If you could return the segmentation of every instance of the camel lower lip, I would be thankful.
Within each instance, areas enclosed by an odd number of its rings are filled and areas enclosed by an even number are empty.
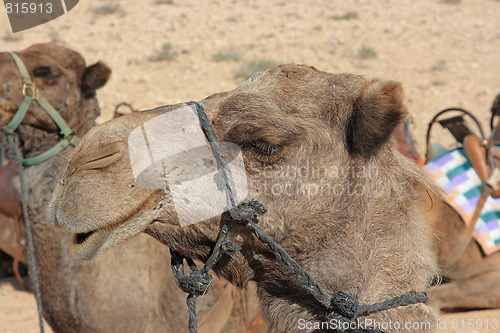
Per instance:
[[[72,246],[80,248],[90,247],[101,241],[113,230],[115,226],[108,226],[100,228],[94,230],[90,230],[83,232],[74,232],[72,240]]]
[[[106,227],[98,229],[85,232],[75,233],[73,234],[72,243],[70,248],[73,256],[78,259],[92,259],[112,233],[115,227]]]
[[[93,229],[81,230],[78,232],[73,231],[73,235],[70,247],[71,254],[74,259],[85,260],[91,260],[95,258],[111,247],[144,231],[151,222],[151,219],[147,218],[142,212],[127,220],[109,225],[107,225]]]

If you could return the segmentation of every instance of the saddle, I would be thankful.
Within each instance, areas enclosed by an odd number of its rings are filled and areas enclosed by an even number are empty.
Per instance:
[[[487,205],[488,200],[500,198],[500,149],[494,147],[500,143],[500,122],[494,127],[494,118],[500,115],[500,94],[496,99],[492,108],[490,126],[492,133],[487,137],[479,120],[470,112],[464,109],[455,107],[445,109],[437,113],[429,124],[426,137],[426,163],[431,163],[447,153],[448,160],[442,158],[439,165],[435,164],[431,167],[439,169],[445,164],[451,169],[455,162],[460,160],[459,153],[454,155],[453,150],[446,149],[438,143],[431,143],[430,139],[432,126],[437,123],[450,132],[462,150],[461,156],[465,158],[477,175],[476,184],[467,177],[458,181],[464,189],[474,190],[476,194],[478,189],[480,194],[473,207],[467,209],[468,216],[461,216],[467,226],[461,240],[450,257],[449,262],[454,264],[465,250],[474,235],[486,253],[491,254],[499,248],[490,244],[496,240],[490,233],[492,224],[486,229],[485,224],[495,220],[485,221],[482,217],[483,208],[490,209],[497,209]],[[464,193],[454,193],[451,198],[459,198],[462,204],[453,201],[448,204],[460,213],[464,208],[463,203],[471,198],[463,197]],[[466,116],[474,121],[479,135],[470,129],[464,118]],[[434,174],[449,186],[451,180],[445,172],[443,175]],[[461,113],[460,115],[444,119],[440,117],[448,112]],[[477,234],[476,225],[478,220],[482,221],[482,231]],[[461,191],[456,185],[455,190]]]
[[[492,139],[483,140],[472,134],[468,134],[464,139],[463,144],[464,153],[467,158],[477,173],[484,185],[492,188],[490,194],[495,197],[500,197],[500,182],[499,173],[498,173],[500,165],[496,165],[500,160],[500,153],[498,150],[494,150],[494,143]]]
[[[15,275],[20,285],[24,287],[24,283],[20,275],[18,264],[20,262],[26,263],[24,248],[25,240],[25,230],[22,210],[21,197],[16,186],[13,182],[18,173],[18,168],[17,164],[4,157],[0,161],[0,241],[4,245],[3,248],[8,254],[14,258],[13,269]],[[0,156],[2,156],[2,152],[0,147]]]
[[[3,158],[0,167],[0,213],[1,213],[12,219],[16,219],[19,215],[19,211],[21,206],[21,199],[19,193],[17,189],[13,184],[13,180],[18,173],[18,166],[14,163],[6,158]]]

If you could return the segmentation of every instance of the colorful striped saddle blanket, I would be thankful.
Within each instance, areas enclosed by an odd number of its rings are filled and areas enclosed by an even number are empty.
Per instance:
[[[459,213],[466,224],[469,224],[475,210],[481,194],[482,182],[475,170],[465,156],[462,148],[457,148],[442,155],[427,164],[425,168],[444,190],[446,194],[448,203]],[[481,212],[481,214],[475,226],[475,230],[473,235],[475,239],[480,245],[486,255],[489,255],[500,250],[500,197],[496,198],[489,196]]]

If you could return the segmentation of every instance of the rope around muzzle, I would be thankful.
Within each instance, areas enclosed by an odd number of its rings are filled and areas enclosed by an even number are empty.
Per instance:
[[[359,322],[358,317],[366,316],[381,311],[397,307],[421,303],[428,303],[428,296],[422,292],[414,292],[393,298],[382,302],[369,305],[360,305],[354,297],[342,291],[338,291],[331,295],[315,281],[313,277],[291,258],[285,250],[255,224],[258,223],[258,216],[266,213],[266,208],[256,200],[252,200],[236,205],[237,192],[232,177],[231,171],[221,150],[214,130],[201,104],[193,101],[186,104],[195,109],[202,129],[210,145],[213,154],[216,160],[219,174],[224,181],[228,207],[233,207],[222,214],[222,225],[214,248],[203,268],[199,270],[192,259],[184,257],[176,251],[171,248],[171,265],[176,283],[184,292],[189,293],[186,300],[189,316],[189,333],[197,333],[196,298],[202,296],[208,292],[213,277],[208,273],[224,254],[229,256],[242,249],[240,245],[229,240],[232,227],[237,224],[245,227],[270,249],[285,268],[303,287],[310,294],[323,306],[328,314],[325,319],[329,322],[334,319],[338,323],[339,331],[357,333],[384,333],[380,330],[366,326]],[[187,275],[184,270],[184,259],[192,272]]]

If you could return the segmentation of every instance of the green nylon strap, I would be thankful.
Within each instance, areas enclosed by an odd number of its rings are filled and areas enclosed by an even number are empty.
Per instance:
[[[70,145],[76,147],[80,141],[80,138],[74,135],[69,138],[64,138],[51,148],[43,153],[30,158],[23,159],[22,164],[25,165],[32,165],[40,163],[45,161],[49,159],[57,154]]]
[[[68,138],[64,138],[51,148],[43,153],[30,158],[23,159],[22,164],[26,166],[31,165],[37,164],[45,161],[56,155],[70,145],[76,146],[80,140],[77,136],[72,136],[68,141]]]
[[[20,124],[25,116],[32,101],[33,97],[35,97],[35,90],[33,87],[30,75],[26,67],[20,58],[17,54],[13,52],[9,52],[16,64],[20,73],[23,83],[22,89],[23,93],[23,99],[16,113],[13,118],[5,128],[8,133],[13,133],[17,128]],[[25,86],[30,86],[32,91],[32,97],[25,94]]]
[[[64,139],[60,141],[54,146],[45,152],[30,158],[23,159],[22,164],[25,165],[32,165],[40,163],[52,157],[61,151],[69,145],[68,139]]]
[[[25,83],[30,84],[32,83],[31,78],[29,74],[29,72],[24,64],[18,55],[14,52],[9,52],[16,64],[21,75],[24,84]]]
[[[12,134],[18,128],[25,116],[32,101],[32,97],[31,96],[25,95],[16,113],[13,118],[7,125],[5,129],[7,132]]]
[[[69,143],[74,146],[76,147],[79,143],[82,140],[77,136],[76,135],[72,136],[69,140]]]
[[[36,100],[40,107],[47,112],[47,113],[61,130],[61,134],[65,137],[71,135],[72,131],[71,129],[60,115],[46,99],[42,95],[38,93],[38,90],[31,80],[28,70],[22,61],[16,53],[10,52],[17,66],[23,81],[23,95],[24,97],[18,110],[13,118],[6,128],[11,134],[19,126],[27,111],[32,100]],[[26,94],[26,89],[31,89],[32,95],[31,97]]]
[[[31,158],[23,159],[23,165],[33,165],[44,161],[52,157],[70,145],[76,146],[80,140],[77,136],[72,135],[73,131],[66,122],[50,103],[38,92],[38,90],[32,81],[28,71],[26,67],[18,55],[13,52],[9,52],[16,64],[21,75],[23,83],[22,89],[23,99],[16,113],[10,122],[5,126],[4,130],[8,133],[12,134],[18,128],[25,116],[33,100],[35,100],[42,109],[47,113],[60,129],[60,133],[65,137],[60,142],[45,152]],[[31,97],[27,93],[27,89],[31,90]]]
[[[60,129],[60,133],[66,137],[70,136],[73,132],[71,128],[69,126],[61,116],[44,97],[39,94],[36,97],[36,99],[37,103],[42,107],[53,120]]]

